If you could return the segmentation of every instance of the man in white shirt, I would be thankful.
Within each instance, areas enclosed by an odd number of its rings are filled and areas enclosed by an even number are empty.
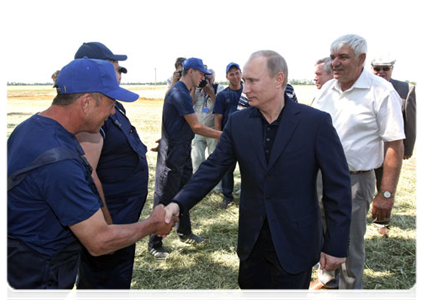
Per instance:
[[[205,75],[205,79],[200,83],[200,87],[196,88],[191,91],[191,95],[193,99],[194,110],[200,123],[206,126],[215,129],[215,118],[213,112],[216,97],[225,87],[222,85],[215,83],[215,71],[211,69],[208,70],[213,74],[209,75]],[[193,172],[195,173],[199,166],[214,150],[217,144],[217,140],[213,138],[209,138],[201,135],[196,134],[192,142],[192,150],[191,154],[193,167]],[[216,191],[220,193],[220,185]],[[206,148],[208,153],[206,154]]]
[[[394,201],[394,197],[402,164],[404,135],[401,108],[401,99],[392,86],[387,81],[372,74],[364,69],[364,63],[366,58],[367,44],[364,38],[356,35],[345,35],[334,41],[331,46],[331,67],[335,78],[324,85],[318,98],[314,101],[313,106],[330,114],[344,149],[350,170],[353,203],[349,253],[346,263],[336,273],[319,270],[319,281],[317,286],[312,284],[310,288],[318,289],[324,287],[338,287],[342,289],[361,289],[363,285],[362,281],[365,259],[365,250],[364,237],[366,230],[366,216],[373,200],[372,218],[382,222],[389,220]],[[375,186],[375,176],[373,170],[383,164],[385,171],[382,180],[380,192],[373,198]],[[387,148],[385,162],[383,158],[383,148],[384,142]]]

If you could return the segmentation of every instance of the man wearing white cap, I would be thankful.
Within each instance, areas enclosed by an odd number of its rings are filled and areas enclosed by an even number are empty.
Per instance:
[[[365,39],[357,35],[350,34],[339,37],[332,43],[330,49],[331,67],[333,71],[334,80],[329,81],[322,87],[322,91],[313,103],[313,107],[327,112],[331,115],[333,124],[336,129],[344,149],[350,171],[352,198],[352,217],[350,235],[349,253],[345,264],[337,270],[338,276],[325,270],[319,269],[319,281],[312,285],[314,289],[339,286],[340,289],[362,289],[363,285],[362,281],[365,263],[365,245],[364,238],[366,231],[367,214],[372,202],[372,218],[381,222],[389,220],[395,197],[395,193],[402,164],[404,131],[401,113],[401,101],[397,93],[390,84],[364,69],[367,52],[367,43]],[[385,172],[382,179],[381,192],[374,195],[375,185],[375,176],[373,170],[381,166],[384,163]],[[384,143],[387,150],[384,161],[383,154],[383,149]]]
[[[391,83],[402,99],[402,112],[404,123],[404,130],[406,138],[403,140],[404,144],[404,154],[403,159],[406,160],[412,156],[416,138],[416,101],[415,86],[406,82],[392,79],[392,73],[396,60],[388,54],[384,55],[381,55],[373,59],[371,63],[373,72],[376,75],[385,79]],[[380,191],[381,180],[383,175],[383,165],[381,167],[375,170],[376,178],[376,185],[379,193]],[[378,228],[378,231],[381,235],[388,236],[388,227],[389,223],[384,224],[380,223],[375,223]]]

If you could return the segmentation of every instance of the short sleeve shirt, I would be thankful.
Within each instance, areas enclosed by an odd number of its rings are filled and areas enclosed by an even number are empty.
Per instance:
[[[39,253],[49,256],[53,256],[76,238],[68,226],[76,224],[91,217],[100,207],[97,197],[90,188],[86,179],[90,174],[82,162],[78,160],[65,160],[59,162],[46,165],[29,172],[24,181],[8,192],[8,236],[20,240]],[[80,154],[84,153],[73,134],[64,129],[59,123],[49,118],[35,115],[34,116],[20,124],[11,135],[8,141],[8,175],[13,173],[27,166],[38,156],[50,149],[57,147],[67,147]]]
[[[243,86],[238,90],[232,90],[229,86],[217,95],[214,108],[213,113],[222,115],[222,127],[223,129],[230,115],[238,110],[249,107],[249,103],[246,97],[242,94]]]
[[[177,140],[180,139],[192,141],[194,133],[183,116],[195,113],[192,103],[192,98],[186,85],[182,81],[178,81],[169,91],[164,101],[163,112],[163,123],[162,125],[168,138]]]
[[[364,69],[363,71],[352,87],[347,90],[342,91],[336,78],[327,82],[322,89],[320,94],[313,103],[313,107],[329,113],[332,118],[333,124],[339,136],[345,152],[350,171],[363,171],[375,169],[382,165],[384,155],[383,142],[395,141],[404,139],[403,121],[401,109],[401,99],[389,82],[384,79],[374,75]]]

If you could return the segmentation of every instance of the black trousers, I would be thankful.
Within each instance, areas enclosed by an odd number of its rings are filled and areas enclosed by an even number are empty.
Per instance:
[[[312,271],[312,267],[308,270],[304,272],[296,274],[290,274],[284,270],[280,263],[272,241],[271,235],[267,220],[266,219],[263,226],[259,237],[248,259],[240,262],[238,282],[241,289],[308,289],[310,283]]]

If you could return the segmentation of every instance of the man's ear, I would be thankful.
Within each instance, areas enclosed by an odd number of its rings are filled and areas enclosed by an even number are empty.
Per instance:
[[[80,102],[80,106],[83,113],[85,114],[89,111],[90,107],[91,106],[93,102],[91,98],[92,98],[90,94],[86,93],[87,94],[83,94],[78,100]]]
[[[280,72],[275,75],[276,85],[278,87],[282,87],[285,79],[285,74],[282,72]]]
[[[364,63],[366,59],[366,53],[363,53],[359,55],[359,60],[360,64],[364,66]]]

